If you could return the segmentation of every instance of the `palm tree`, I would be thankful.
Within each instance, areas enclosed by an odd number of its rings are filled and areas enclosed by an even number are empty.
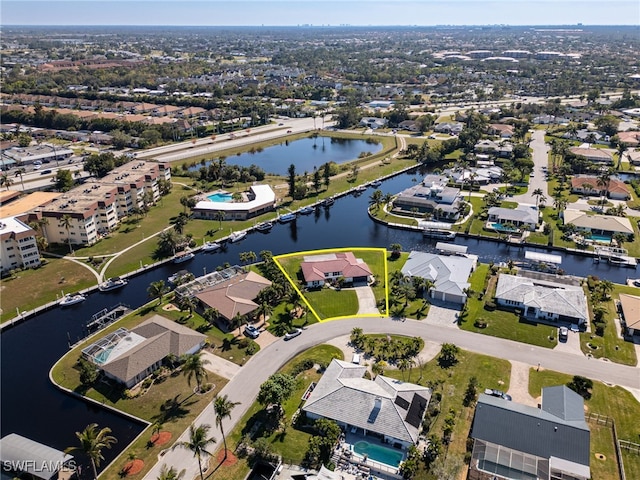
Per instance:
[[[59,224],[59,226],[65,228],[66,232],[67,232],[68,244],[70,249],[70,253],[73,253],[70,234],[70,229],[73,223],[73,220],[71,216],[67,214],[66,214],[61,217]]]
[[[402,245],[398,243],[394,243],[390,245],[390,247],[391,253],[393,258],[397,258],[400,256],[402,249]]]
[[[154,298],[158,298],[160,305],[162,302],[162,298],[165,293],[169,290],[165,284],[164,280],[159,280],[151,283],[147,289],[149,297]]]
[[[222,396],[216,396],[213,402],[214,411],[216,416],[215,420],[216,424],[219,428],[223,438],[224,449],[225,451],[224,457],[226,460],[227,454],[227,448],[226,439],[223,427],[223,420],[226,418],[231,418],[231,412],[235,406],[239,405],[241,402],[233,402],[229,400],[227,395]]]
[[[610,168],[600,174],[597,179],[597,185],[604,187],[602,194],[602,199],[601,203],[604,205],[606,200],[605,199],[609,192],[611,177],[613,173],[612,169]]]
[[[204,480],[202,468],[202,456],[205,455],[211,456],[211,453],[206,449],[211,445],[216,444],[216,439],[212,437],[207,438],[207,434],[211,427],[210,425],[206,424],[197,427],[192,423],[189,428],[189,440],[178,442],[171,448],[181,447],[190,450],[197,459],[199,467],[201,480]]]
[[[538,206],[540,198],[544,196],[544,194],[541,188],[536,188],[532,193],[532,194],[536,199],[536,207]]]
[[[369,205],[373,207],[375,210],[379,210],[379,209],[383,202],[383,195],[381,191],[377,189],[377,190],[374,191],[370,197],[369,201]]]
[[[602,296],[602,300],[607,300],[611,291],[613,291],[614,285],[610,280],[601,280],[598,286],[598,288]]]
[[[216,211],[215,214],[215,220],[219,221],[219,230],[223,229],[222,228],[222,221],[225,220],[225,212],[223,211]]]
[[[169,229],[162,232],[158,235],[158,246],[159,250],[167,254],[170,252],[174,254],[177,247],[180,242],[180,238],[178,233],[173,229]]]
[[[618,142],[617,147],[618,161],[616,169],[620,170],[623,157],[624,154],[627,148],[627,144],[624,142]]]
[[[169,467],[165,464],[163,464],[159,475],[156,480],[181,480],[184,475],[186,470],[184,469],[179,472],[173,467]]]
[[[389,204],[391,204],[391,203],[393,199],[393,195],[389,193],[383,194],[382,201],[385,208],[388,208]]]
[[[117,442],[116,438],[110,435],[111,430],[108,426],[98,430],[98,423],[89,424],[82,432],[75,433],[80,443],[80,447],[69,447],[65,449],[65,453],[78,450],[84,452],[90,458],[95,480],[97,478],[97,468],[104,459],[101,451],[105,448],[111,448],[112,444]]]
[[[22,167],[16,170],[14,177],[15,175],[15,177],[19,176],[21,183],[23,192],[25,188],[24,189],[23,174],[27,173],[26,172],[26,168]]]
[[[202,317],[208,322],[206,323],[212,324],[219,315],[219,311],[215,308],[209,307],[204,310]]]
[[[8,191],[9,187],[14,183],[12,179],[9,177],[7,173],[2,173],[0,177],[0,186],[4,185],[5,186]]]
[[[273,309],[271,305],[270,304],[266,302],[262,302],[256,309],[254,312],[254,317],[258,320],[259,320],[261,316],[263,320],[263,323],[266,323],[266,319],[273,313]]]
[[[188,354],[183,357],[183,361],[182,372],[187,378],[188,385],[191,386],[191,379],[194,378],[197,385],[197,391],[200,391],[201,387],[202,381],[208,378],[208,373],[204,366],[205,365],[210,363],[208,359],[203,359],[200,352],[193,354]]]

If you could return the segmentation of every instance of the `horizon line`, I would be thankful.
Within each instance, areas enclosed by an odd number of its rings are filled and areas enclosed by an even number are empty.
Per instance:
[[[391,27],[416,28],[443,27],[560,27],[638,27],[636,23],[624,24],[587,24],[581,23],[535,24],[433,24],[429,25],[425,24],[313,24],[309,23],[291,24],[240,24],[228,25],[220,24],[216,25],[196,24],[187,25],[169,24],[58,24],[36,24],[12,23],[6,24],[0,23],[0,27],[172,27],[187,28],[198,27],[215,28],[228,27],[245,28],[251,27],[260,28],[346,28]]]

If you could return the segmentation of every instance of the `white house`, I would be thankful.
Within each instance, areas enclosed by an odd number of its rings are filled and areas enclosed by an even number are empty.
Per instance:
[[[534,231],[539,221],[539,212],[537,207],[533,205],[520,205],[516,208],[512,209],[501,207],[491,207],[488,211],[488,220],[502,225],[510,223],[517,227]]]
[[[233,201],[231,194],[223,191],[213,192],[199,197],[199,200],[193,210],[194,218],[209,219],[217,219],[220,211],[224,214],[224,218],[228,220],[241,220],[258,216],[275,208],[276,196],[274,192],[269,185],[254,185],[249,187],[248,191],[242,194],[242,201]]]
[[[462,200],[459,189],[447,186],[449,179],[443,175],[436,175],[432,174],[426,176],[420,184],[411,187],[399,193],[393,203],[393,210],[400,213],[404,212],[409,213],[417,210],[417,213],[433,213],[434,216],[440,219],[457,219],[459,215],[460,204]]]
[[[443,122],[435,125],[434,128],[434,132],[441,133],[447,133],[451,135],[456,135],[460,133],[464,127],[463,123],[457,122]]]

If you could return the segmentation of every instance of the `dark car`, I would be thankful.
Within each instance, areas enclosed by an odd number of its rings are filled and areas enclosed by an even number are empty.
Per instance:
[[[51,169],[48,169],[41,171],[40,174],[41,175],[51,174],[52,172],[52,170]]]
[[[295,330],[288,333],[284,335],[284,340],[289,340],[301,335],[302,331],[301,329],[297,328]]]
[[[485,389],[485,394],[496,397],[504,399],[510,401],[512,400],[512,397],[506,393],[496,389]]]

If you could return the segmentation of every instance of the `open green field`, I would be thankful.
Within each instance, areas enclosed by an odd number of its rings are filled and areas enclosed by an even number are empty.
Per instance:
[[[490,265],[480,264],[470,278],[471,287],[473,294],[467,301],[466,307],[460,315],[460,329],[540,346],[547,348],[553,348],[557,345],[556,331],[555,327],[527,322],[512,311],[498,309],[488,310],[485,307],[486,302],[492,300],[497,282],[497,275],[488,275]],[[483,328],[478,327],[474,324],[479,320],[484,320],[487,326]]]
[[[585,400],[585,411],[614,418],[619,439],[639,443],[638,420],[640,413],[640,404],[629,391],[617,386],[613,387],[600,382],[594,381],[591,400]],[[609,443],[610,435],[599,431],[592,435],[591,449],[592,455],[591,467],[592,471],[592,478],[618,479],[618,474],[612,475],[611,472],[616,472],[616,462],[613,443]],[[573,377],[558,372],[542,370],[538,372],[531,368],[529,378],[529,394],[535,398],[540,396],[542,387],[566,384]],[[640,455],[630,453],[622,449],[626,476],[630,479],[640,478]],[[602,453],[606,456],[606,460],[600,460],[594,457],[596,453]],[[590,428],[593,429],[593,424],[589,423]]]
[[[89,270],[71,261],[57,258],[47,258],[46,264],[36,269],[17,271],[14,276],[5,278],[0,281],[0,292],[1,310],[0,321],[4,322],[17,316],[17,310],[21,311],[29,311],[39,306],[62,297],[63,294],[72,293],[96,285],[96,278]]]
[[[291,419],[300,406],[302,396],[310,384],[319,380],[321,376],[314,368],[300,373],[297,377],[296,389],[288,401],[283,404],[286,419],[284,423],[286,427],[265,436],[271,450],[281,455],[285,463],[299,464],[304,456],[307,449],[310,434],[298,429],[291,425]],[[262,406],[255,401],[233,430],[227,434],[227,442],[230,449],[234,450],[257,422],[264,422],[266,416]],[[294,365],[306,359],[311,359],[317,364],[328,365],[333,358],[344,360],[342,352],[338,348],[328,345],[320,345],[310,349],[290,360],[279,372],[287,373],[291,372]],[[215,477],[222,480],[235,480],[246,477],[250,470],[250,466],[247,457],[241,457],[235,465],[227,467],[221,467],[216,470]],[[254,440],[262,436],[259,428],[254,437]]]

